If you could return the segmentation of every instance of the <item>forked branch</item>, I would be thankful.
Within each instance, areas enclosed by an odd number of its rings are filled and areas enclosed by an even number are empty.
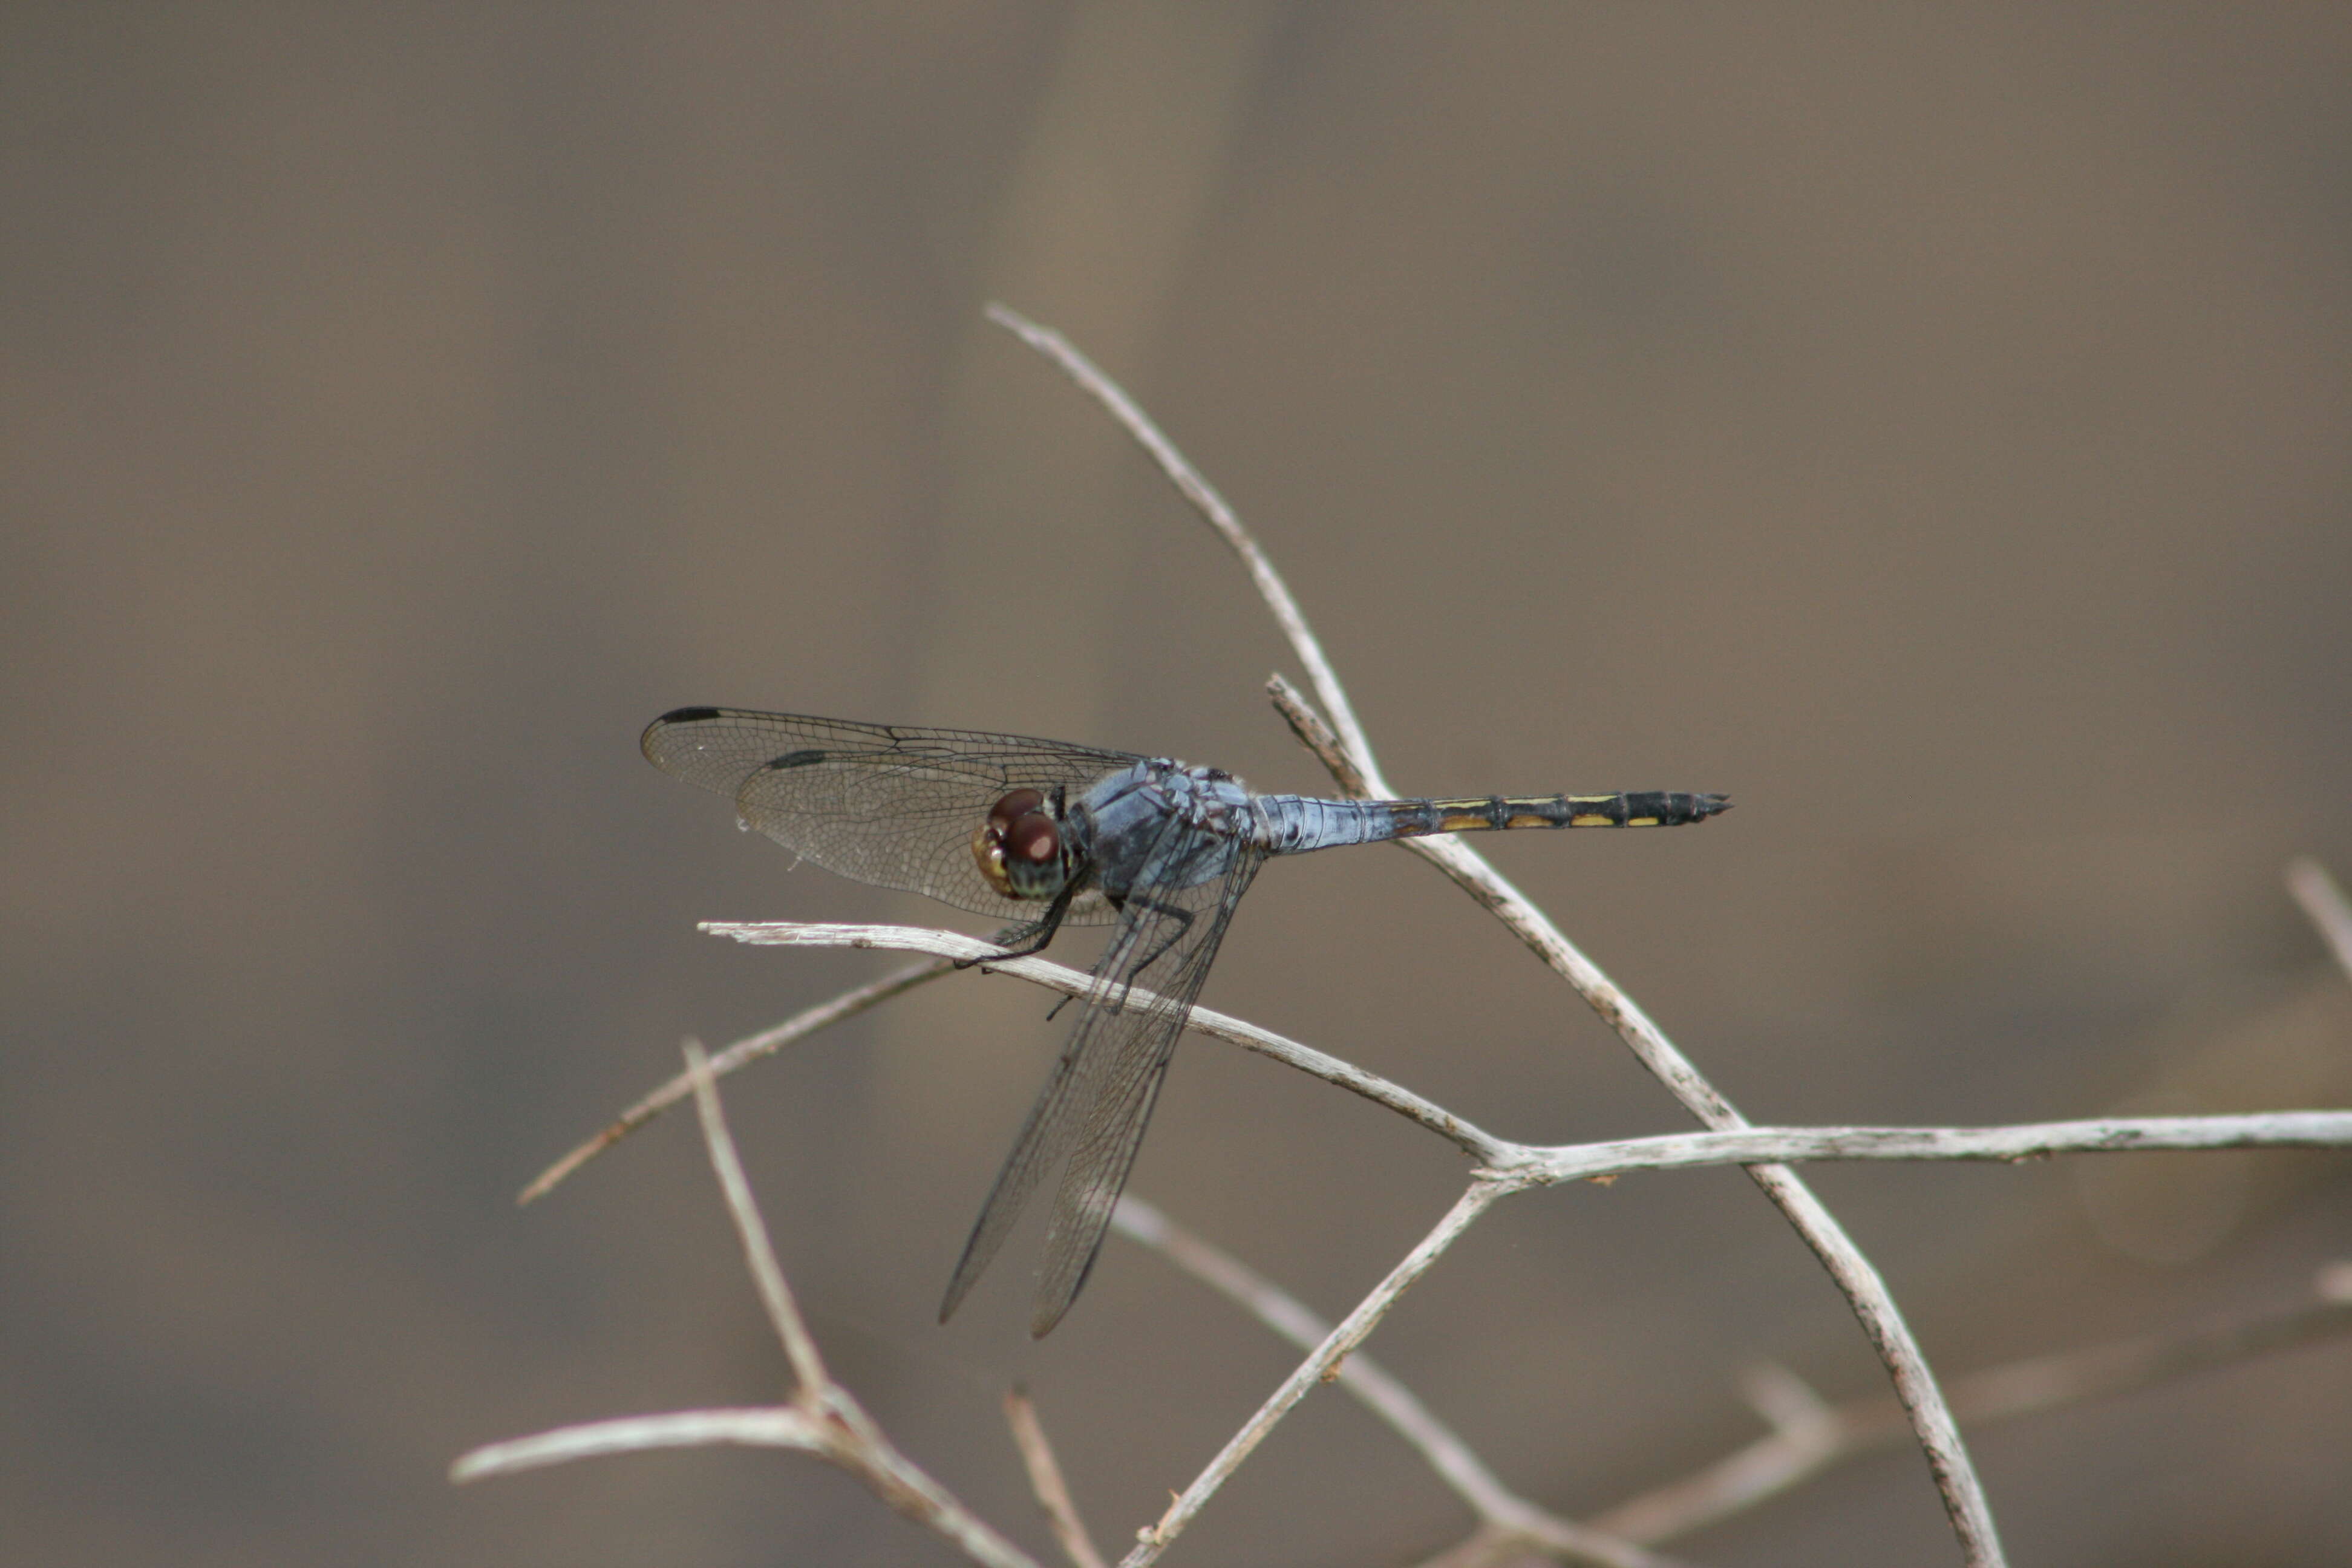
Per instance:
[[[1676,1568],[1673,1562],[1602,1531],[1557,1516],[1510,1491],[1466,1443],[1434,1415],[1406,1386],[1367,1355],[1359,1352],[1339,1363],[1335,1379],[1421,1454],[1435,1474],[1474,1510],[1481,1528],[1475,1539],[1483,1547],[1537,1549],[1561,1562],[1606,1568]],[[1131,1194],[1122,1197],[1112,1224],[1121,1235],[1150,1248],[1244,1309],[1287,1342],[1310,1352],[1331,1335],[1332,1326],[1284,1290],[1235,1258],[1181,1228],[1153,1206]]]
[[[1580,1525],[1509,1491],[1469,1447],[1396,1378],[1360,1352],[1341,1363],[1337,1380],[1423,1456],[1433,1472],[1474,1510],[1478,1528],[1425,1568],[1460,1568],[1538,1554],[1568,1563],[1643,1563],[1661,1561],[1643,1548],[1712,1525],[1850,1458],[1907,1437],[1908,1426],[1895,1401],[1882,1397],[1832,1406],[1779,1366],[1759,1366],[1746,1376],[1749,1399],[1772,1428],[1766,1436],[1691,1475],[1643,1493]],[[2313,1301],[2182,1332],[2148,1336],[2027,1359],[1962,1375],[1952,1385],[1955,1410],[1971,1426],[2124,1394],[2352,1334],[2352,1261],[2321,1269]],[[1290,1343],[1310,1350],[1328,1333],[1328,1325],[1280,1287],[1131,1195],[1121,1200],[1114,1228],[1243,1308]]]
[[[2189,1375],[2352,1334],[2352,1270],[2339,1264],[2317,1281],[2317,1299],[2287,1309],[2182,1332],[2155,1335],[2023,1360],[1959,1376],[1949,1385],[1955,1410],[1971,1427],[2178,1381]],[[1902,1440],[1906,1432],[1900,1410],[1884,1397],[1830,1406],[1780,1369],[1761,1369],[1750,1378],[1772,1431],[1711,1466],[1598,1514],[1591,1524],[1640,1542],[1670,1540],[1720,1521],[1838,1463]]]
[[[1857,1316],[1909,1415],[1970,1568],[1993,1568],[2005,1561],[1986,1496],[1930,1367],[1881,1277],[1818,1198],[1786,1166],[1757,1165],[1748,1173],[1822,1261]],[[1331,751],[1347,764],[1342,786],[1392,796],[1343,687],[1285,584],[1233,510],[1124,392],[1062,336],[1000,305],[990,306],[990,316],[1055,363],[1125,427],[1242,561],[1307,674],[1334,736]],[[1718,1131],[1747,1126],[1745,1119],[1612,980],[1471,847],[1452,837],[1397,841],[1439,868],[1568,980],[1655,1077],[1701,1121]]]
[[[830,1377],[782,1273],[728,1130],[709,1063],[697,1043],[686,1047],[688,1081],[698,1102],[706,1145],[758,1292],[792,1368],[794,1386],[785,1405],[763,1408],[693,1410],[590,1423],[480,1447],[459,1458],[450,1473],[459,1483],[579,1458],[672,1447],[737,1444],[791,1448],[811,1453],[858,1478],[877,1497],[989,1568],[1040,1568],[1036,1562],[1000,1535],[896,1449],[852,1394]]]
[[[2251,1117],[2123,1119],[1994,1129],[1753,1128],[1620,989],[1469,847],[1453,838],[1401,841],[1452,878],[1570,983],[1709,1131],[1554,1149],[1502,1140],[1386,1079],[1234,1018],[1195,1008],[1190,1025],[1360,1093],[1451,1141],[1476,1163],[1468,1189],[1435,1229],[1334,1328],[1262,1282],[1247,1288],[1229,1258],[1223,1285],[1311,1352],[1122,1562],[1126,1568],[1151,1563],[1279,1420],[1318,1381],[1342,1380],[1408,1436],[1480,1516],[1480,1530],[1446,1561],[1484,1562],[1520,1545],[1567,1561],[1657,1568],[1664,1562],[1635,1544],[1708,1519],[1906,1426],[1922,1446],[1969,1563],[2001,1562],[1992,1521],[1947,1402],[1881,1279],[1788,1163],[1816,1159],[2011,1159],[2116,1149],[2352,1145],[2352,1112],[2285,1112]],[[1763,1383],[1776,1431],[1709,1471],[1612,1512],[1597,1529],[1558,1519],[1513,1496],[1402,1387],[1352,1352],[1414,1280],[1505,1192],[1641,1170],[1741,1163],[1827,1267],[1889,1370],[1899,1405],[1829,1408],[1784,1377]],[[686,1411],[573,1426],[474,1451],[456,1467],[459,1480],[596,1454],[712,1443],[748,1443],[810,1451],[859,1476],[878,1495],[983,1563],[1032,1563],[898,1454],[855,1400],[829,1378],[773,1257],[719,1109],[717,1076],[997,950],[978,939],[907,928],[781,924],[710,924],[703,929],[751,942],[908,949],[933,956],[735,1044],[711,1062],[689,1047],[688,1070],[640,1101],[524,1190],[527,1202],[688,1092],[697,1096],[711,1155],[761,1295],[795,1374],[792,1400],[774,1408]],[[1278,574],[1238,517],[1126,395],[1057,334],[997,305],[989,314],[1055,362],[1125,426],[1239,557],[1307,672],[1328,723],[1278,676],[1271,687],[1278,709],[1350,795],[1391,795],[1339,680]],[[2053,1357],[2024,1397],[2016,1368],[2006,1384],[1964,1383],[1972,1414],[2032,1407],[2032,1398],[2083,1397],[2139,1374],[2153,1378],[2283,1342],[2280,1333],[2250,1332],[2185,1353],[2177,1343],[2074,1366]],[[1086,1568],[1097,1562],[1025,1401],[1008,1409],[1040,1499],[1072,1559]],[[2315,865],[2293,869],[2289,884],[2352,970],[2352,910]],[[1209,1252],[1139,1206],[1122,1210],[1122,1226],[1211,1278]],[[987,965],[1073,995],[1087,992],[1088,978],[1036,958]],[[2300,1321],[2292,1333],[2339,1332],[2352,1310],[2336,1303]]]

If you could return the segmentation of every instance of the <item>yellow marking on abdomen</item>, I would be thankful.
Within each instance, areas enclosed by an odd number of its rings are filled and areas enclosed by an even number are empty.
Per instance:
[[[1491,820],[1485,814],[1449,814],[1440,818],[1440,830],[1447,832],[1465,831],[1492,827]]]

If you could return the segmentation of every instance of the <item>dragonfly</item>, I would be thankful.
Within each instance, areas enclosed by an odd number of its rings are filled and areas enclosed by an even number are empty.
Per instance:
[[[1044,951],[1065,925],[1115,927],[1093,967],[1081,1010],[983,1205],[947,1288],[939,1321],[950,1318],[999,1251],[1044,1177],[1065,1167],[1048,1226],[1031,1330],[1040,1339],[1067,1313],[1092,1270],[1189,1014],[1242,897],[1268,857],[1435,834],[1531,828],[1670,826],[1704,822],[1730,806],[1724,795],[1656,792],[1380,801],[1255,793],[1223,769],[1047,739],[692,706],[663,714],[642,733],[642,752],[667,773],[732,799],[740,826],[757,830],[827,870],[1007,921],[990,961]]]

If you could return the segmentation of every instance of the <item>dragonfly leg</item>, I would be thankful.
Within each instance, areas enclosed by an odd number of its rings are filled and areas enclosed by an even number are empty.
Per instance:
[[[1174,923],[1165,939],[1148,954],[1127,972],[1130,977],[1140,975],[1183,938],[1193,921],[1193,911],[1176,904],[1164,902],[1141,895],[1131,893],[1126,902],[1170,918]]]
[[[1178,905],[1166,903],[1139,895],[1130,894],[1125,904],[1171,917],[1175,923],[1170,934],[1139,963],[1126,970],[1126,984],[1130,984],[1181,939],[1192,922],[1193,912]],[[1049,1022],[1073,997],[1066,995],[1048,1011],[1046,1017]]]
[[[959,971],[1009,957],[1026,956],[1044,951],[1055,934],[1076,894],[1082,889],[1083,879],[1072,878],[1063,887],[1038,920],[1000,931],[992,939],[1003,951],[983,956],[953,960],[953,966]]]

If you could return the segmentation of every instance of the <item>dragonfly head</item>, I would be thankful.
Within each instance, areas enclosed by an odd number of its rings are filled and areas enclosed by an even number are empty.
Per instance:
[[[1024,787],[1000,798],[971,839],[971,850],[983,878],[1001,897],[1020,900],[1047,900],[1060,893],[1070,873],[1060,824],[1047,807],[1046,796],[1039,790]]]

